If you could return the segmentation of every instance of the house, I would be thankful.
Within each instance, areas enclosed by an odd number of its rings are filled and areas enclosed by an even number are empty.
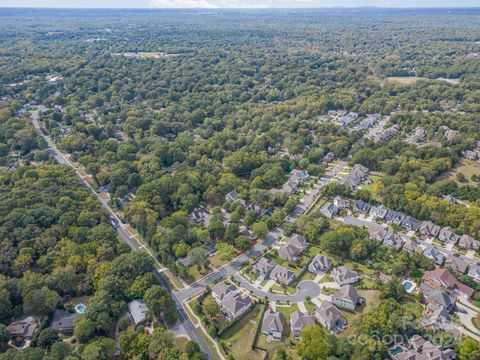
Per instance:
[[[392,210],[388,210],[388,211],[385,217],[385,221],[386,221],[389,223],[393,223],[397,225],[400,225],[405,217],[405,216],[406,215],[401,212],[396,211]]]
[[[329,331],[334,334],[339,332],[343,330],[346,326],[347,322],[345,318],[341,314],[339,310],[331,303],[327,301],[323,301],[319,307],[315,310],[314,315],[318,322]]]
[[[478,153],[475,151],[467,150],[463,152],[463,157],[468,160],[472,160],[473,161],[478,159]]]
[[[145,303],[140,299],[135,299],[133,300],[127,304],[128,309],[132,317],[135,324],[136,325],[140,324],[145,322],[147,315],[147,314],[149,310]]]
[[[356,188],[359,184],[366,180],[369,172],[369,169],[364,166],[360,164],[355,164],[349,172],[347,176],[340,181],[340,184],[348,187],[352,189]]]
[[[295,275],[293,272],[286,268],[280,265],[277,265],[271,272],[269,277],[278,283],[287,286],[295,279]]]
[[[334,203],[329,203],[331,202],[327,203],[321,208],[320,212],[325,216],[328,218],[332,218],[337,215],[339,211],[338,207],[336,207]]]
[[[449,314],[453,310],[456,300],[456,298],[443,291],[434,288],[425,283],[420,285],[420,292],[423,294],[425,303],[427,304],[427,309],[435,310],[440,307],[444,308]]]
[[[434,261],[436,265],[442,266],[445,260],[445,255],[439,251],[438,250],[435,246],[430,246],[425,249],[424,253],[424,256]]]
[[[354,204],[354,210],[359,213],[366,214],[368,213],[370,209],[370,205],[369,203],[362,200],[356,200]]]
[[[353,286],[349,285],[346,285],[335,291],[332,296],[332,303],[338,307],[346,309],[354,312],[356,306],[362,304],[365,300],[364,298],[359,296],[356,290]]]
[[[7,330],[10,336],[14,342],[19,343],[25,343],[24,347],[25,346],[29,346],[30,341],[39,329],[39,324],[37,319],[33,316],[29,316],[22,320],[12,322],[7,326]]]
[[[251,298],[246,295],[238,295],[233,297],[228,298],[221,302],[221,307],[222,311],[226,316],[227,320],[230,320],[234,318],[240,318],[244,314],[251,308],[253,304]]]
[[[469,270],[468,273],[468,275],[474,279],[475,281],[480,282],[480,266],[478,265],[472,265]]]
[[[238,192],[235,190],[233,190],[226,194],[225,199],[227,202],[232,203],[234,202],[238,195]]]
[[[323,160],[323,163],[327,164],[330,163],[335,160],[335,154],[332,152],[330,152],[326,154]]]
[[[463,234],[460,238],[458,243],[458,247],[459,246],[468,250],[470,249],[477,250],[480,248],[480,242],[472,237],[466,234]]]
[[[282,312],[274,312],[270,310],[265,312],[262,323],[261,329],[261,333],[266,335],[273,340],[280,341],[284,334],[284,326],[285,318]]]
[[[455,358],[455,354],[453,350],[449,349],[444,350],[439,346],[433,344],[425,339],[419,335],[413,335],[409,340],[410,347],[407,349],[402,349],[402,351],[396,354],[392,355],[394,360],[424,360],[428,359],[435,360],[451,360]]]
[[[432,271],[426,272],[422,278],[422,282],[432,287],[442,291],[445,291],[452,295],[457,295],[468,298],[472,296],[475,290],[457,280],[448,270],[439,268]]]
[[[299,255],[306,249],[308,245],[306,241],[306,238],[298,234],[294,234],[291,238],[288,239],[286,244],[282,246],[278,249],[278,256],[282,259],[289,262],[297,262],[299,259]]]
[[[392,231],[387,234],[383,240],[383,244],[387,246],[392,247],[397,251],[400,251],[403,245],[403,239],[396,233]]]
[[[449,226],[448,226],[440,229],[439,236],[438,235],[439,240],[443,241],[444,242],[455,244],[458,242],[459,238],[453,231],[451,227]]]
[[[265,277],[267,277],[271,272],[276,265],[274,262],[262,257],[262,258],[257,261],[252,267],[252,271],[257,272],[260,276]]]
[[[355,283],[359,281],[360,281],[361,277],[356,271],[352,270],[345,266],[340,266],[333,269],[331,274],[334,280],[340,285],[346,285]]]
[[[401,129],[401,127],[397,124],[394,125],[386,130],[379,136],[379,140],[383,141],[387,141],[391,139],[396,136]]]
[[[62,333],[72,333],[74,329],[74,323],[79,314],[75,312],[71,313],[65,310],[58,309],[53,313],[52,321],[50,327],[54,330],[58,331]]]
[[[333,201],[333,203],[339,210],[346,209],[350,208],[350,201],[339,196],[336,196]]]
[[[424,250],[423,249],[416,241],[409,239],[404,239],[402,250],[406,251],[412,255],[417,253],[419,254],[423,253]]]
[[[311,315],[309,313],[305,313],[297,310],[290,315],[290,321],[291,331],[294,338],[299,339],[304,328],[308,326],[311,326],[315,325],[315,318]]]
[[[316,274],[321,274],[325,273],[329,271],[333,265],[332,261],[327,257],[321,254],[317,254],[313,259],[308,266],[308,269],[311,273]]]
[[[191,216],[192,220],[197,224],[204,224],[207,228],[210,224],[210,222],[213,216],[213,215],[207,208],[201,207],[202,208],[195,209],[192,211]]]
[[[449,195],[443,195],[442,197],[443,199],[448,201],[452,203],[453,204],[457,204],[458,202],[458,201],[454,196],[447,194]]]
[[[420,223],[414,218],[410,216],[406,216],[402,221],[400,225],[408,230],[415,231],[415,232],[419,231],[420,227]]]
[[[419,232],[428,237],[437,237],[439,233],[441,228],[437,225],[430,221],[423,221],[422,223]]]
[[[238,290],[236,286],[232,284],[227,284],[226,282],[222,281],[211,287],[211,292],[212,296],[216,302],[220,304],[221,303],[226,300],[232,298],[237,294],[237,290]]]
[[[383,220],[388,212],[389,209],[383,205],[379,205],[381,206],[372,206],[370,210],[370,214],[373,218]]]
[[[462,259],[459,257],[451,255],[449,255],[446,259],[445,263],[445,267],[451,268],[454,271],[462,275],[466,273],[468,266],[467,262],[466,262]]]

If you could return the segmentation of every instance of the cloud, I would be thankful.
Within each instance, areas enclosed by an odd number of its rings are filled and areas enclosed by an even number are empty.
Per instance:
[[[249,2],[251,1],[237,0],[150,0],[150,6],[158,8],[175,8],[179,9],[184,8],[247,8],[267,8],[271,6],[263,3],[257,3],[257,1]]]

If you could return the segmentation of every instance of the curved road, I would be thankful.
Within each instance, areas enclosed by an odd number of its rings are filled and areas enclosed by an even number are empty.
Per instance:
[[[299,283],[297,287],[297,292],[291,295],[287,295],[267,292],[259,289],[249,282],[238,273],[234,275],[235,280],[239,281],[241,283],[242,287],[250,291],[255,295],[260,298],[268,297],[269,301],[275,301],[295,303],[304,301],[307,297],[314,298],[320,295],[321,289],[319,285],[315,282],[311,280],[304,280]]]

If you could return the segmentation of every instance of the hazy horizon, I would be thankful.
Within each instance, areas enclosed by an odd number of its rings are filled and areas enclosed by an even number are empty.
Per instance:
[[[478,0],[461,0],[454,2],[450,0],[371,0],[251,0],[72,0],[67,2],[63,0],[0,0],[0,8],[49,8],[82,9],[189,9],[249,9],[262,8],[266,9],[285,8],[289,9],[294,8],[334,8],[336,7],[345,8],[378,7],[379,8],[476,8],[480,7]]]

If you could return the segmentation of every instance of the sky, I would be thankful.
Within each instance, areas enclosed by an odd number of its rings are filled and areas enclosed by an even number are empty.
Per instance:
[[[0,0],[0,7],[39,7],[74,8],[309,8],[342,6],[347,7],[373,6],[384,7],[480,7],[480,0]]]

